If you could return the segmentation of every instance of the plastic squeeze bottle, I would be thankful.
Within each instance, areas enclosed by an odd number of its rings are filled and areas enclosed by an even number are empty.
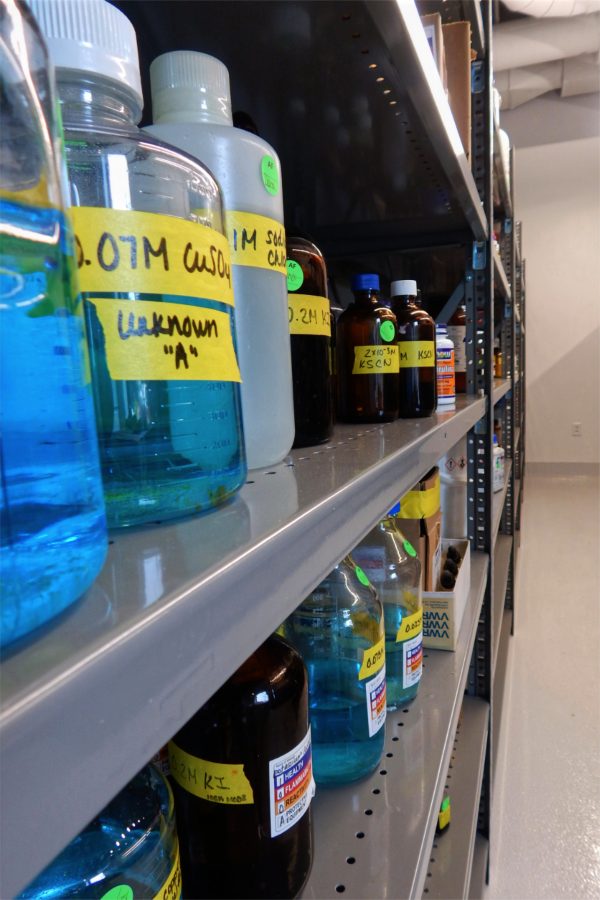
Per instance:
[[[223,194],[227,234],[231,250],[237,344],[242,378],[241,390],[245,440],[249,469],[270,466],[281,461],[291,448],[294,437],[293,393],[287,299],[285,238],[280,164],[274,149],[262,139],[247,131],[233,127],[228,71],[223,63],[209,55],[192,51],[176,51],[159,56],[150,67],[153,114],[153,125],[145,130],[193,155],[207,165],[219,183]]]

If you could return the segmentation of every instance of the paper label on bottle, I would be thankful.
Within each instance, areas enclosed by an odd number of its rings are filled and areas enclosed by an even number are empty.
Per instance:
[[[374,584],[379,584],[385,582],[385,563],[386,555],[384,546],[367,546],[359,545],[352,550],[352,558],[365,572],[370,582]]]
[[[182,881],[180,863],[179,847],[177,844],[176,855],[170,873],[159,891],[154,896],[151,900],[180,900],[182,887]]]
[[[331,316],[329,300],[323,297],[297,293],[290,293],[288,297],[288,305],[290,334],[305,335],[316,335],[331,336]]]
[[[161,295],[172,295],[213,300],[232,306],[234,302],[231,275],[231,260],[227,238],[219,232],[199,223],[172,216],[131,210],[118,210],[90,207],[73,207],[71,211],[74,226],[79,287],[82,292],[107,294],[139,293]]]
[[[421,609],[416,612],[403,618],[396,634],[396,642],[400,642],[421,634],[423,625],[423,610]]]
[[[455,372],[466,372],[466,325],[447,325],[448,338],[454,343],[455,363]]]
[[[422,631],[417,636],[404,642],[402,646],[403,660],[403,688],[408,688],[413,686],[420,681],[422,673],[423,650]]]
[[[437,353],[437,387],[438,401],[442,398],[448,399],[455,397],[455,380],[454,353],[454,349],[438,348]]]
[[[287,282],[288,292],[295,292],[301,287],[304,281],[304,275],[302,267],[298,262],[292,259],[287,259],[286,265],[287,267]]]
[[[269,762],[270,807],[271,837],[276,837],[295,825],[308,809],[315,792],[312,765],[311,731],[310,726],[307,735],[297,746],[287,753]]]
[[[248,805],[254,803],[253,790],[244,773],[243,763],[217,763],[196,757],[184,751],[172,741],[169,744],[169,761],[171,776],[184,790],[203,800],[228,805]]]
[[[399,368],[434,367],[436,363],[435,345],[433,341],[400,341],[398,344],[399,356]]]
[[[386,715],[386,689],[385,664],[378,674],[373,678],[365,683],[369,736],[371,737],[377,733],[385,723]]]
[[[86,301],[94,310],[103,332],[108,370],[112,380],[197,380],[242,382],[233,343],[230,314],[201,306],[177,303],[106,298],[93,298]]]
[[[282,224],[271,218],[261,215],[234,210],[228,210],[225,215],[226,228],[231,254],[231,260],[234,265],[259,268],[277,272],[287,277],[285,228]]]
[[[385,638],[381,637],[373,646],[368,649],[363,651],[363,657],[358,676],[359,680],[364,679],[373,675],[385,666]]]
[[[397,345],[380,346],[372,345],[363,345],[354,347],[354,361],[352,375],[395,374],[399,373],[398,350]]]
[[[265,154],[261,160],[261,178],[266,191],[273,196],[278,195],[280,190],[280,180],[278,167],[275,158],[269,154]]]

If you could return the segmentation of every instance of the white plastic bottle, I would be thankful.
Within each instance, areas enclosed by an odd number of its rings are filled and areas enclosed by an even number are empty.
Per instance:
[[[455,377],[454,344],[448,337],[446,325],[436,325],[436,356],[437,378],[437,407],[455,405]]]
[[[493,439],[493,492],[498,492],[502,490],[504,486],[505,474],[504,462],[505,458],[505,450],[499,446],[497,435],[494,434]]]
[[[160,55],[150,67],[154,124],[146,129],[161,139],[188,152],[206,165],[219,182],[224,200],[227,233],[231,247],[238,355],[242,377],[241,389],[244,430],[249,469],[270,466],[281,461],[291,448],[294,437],[293,397],[286,273],[286,255],[280,163],[271,146],[253,134],[233,127],[228,72],[224,64],[209,55],[192,51],[178,51]]]

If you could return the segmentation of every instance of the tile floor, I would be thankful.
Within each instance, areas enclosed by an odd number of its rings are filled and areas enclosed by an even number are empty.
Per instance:
[[[491,883],[485,893],[486,900],[507,900],[600,898],[600,686],[599,479],[585,476],[560,478],[527,474],[517,586],[516,628],[509,651],[505,699],[494,795],[494,813],[492,822]]]

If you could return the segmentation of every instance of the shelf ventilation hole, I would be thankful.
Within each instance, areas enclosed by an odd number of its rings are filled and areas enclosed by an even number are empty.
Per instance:
[[[356,861],[357,860],[353,857],[351,856],[346,859],[346,862],[351,865],[355,863]]]
[[[361,831],[360,831],[356,833],[356,837],[359,839],[363,839],[365,837],[365,833]]]
[[[398,736],[394,736],[392,739],[393,742],[395,742],[399,741],[399,737]]]
[[[392,758],[394,756],[393,752],[387,752],[386,755],[387,758]]]
[[[255,480],[250,480],[246,481],[246,483],[247,485],[256,483],[253,481]]]
[[[381,769],[379,773],[379,774],[383,776],[387,775],[387,770],[385,769]]]
[[[365,813],[365,815],[369,816],[373,815],[373,810],[369,808],[364,811]]]
[[[341,884],[337,884],[339,885],[336,885],[336,892],[341,893],[345,892],[345,885]]]
[[[268,475],[274,475],[278,474],[274,471],[270,471],[264,474]]]
[[[378,788],[374,788],[372,791],[373,794],[375,795],[379,795],[381,792],[382,791]]]

